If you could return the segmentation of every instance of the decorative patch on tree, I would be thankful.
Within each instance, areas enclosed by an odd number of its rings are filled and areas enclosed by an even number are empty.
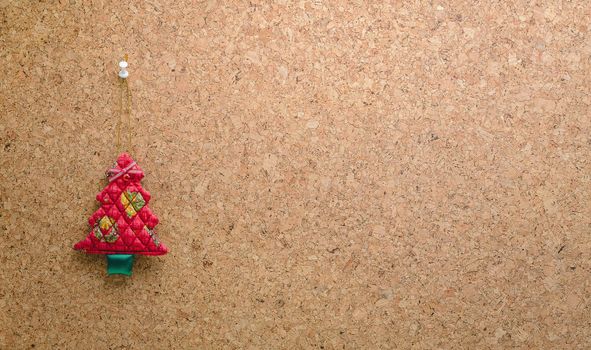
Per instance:
[[[121,195],[121,202],[124,207],[127,214],[130,218],[137,214],[137,212],[146,204],[140,192],[131,192],[128,190],[124,190]]]
[[[114,219],[108,216],[103,216],[99,221],[94,227],[93,232],[95,236],[99,241],[103,242],[112,243],[116,242],[119,237],[119,232],[118,227]]]

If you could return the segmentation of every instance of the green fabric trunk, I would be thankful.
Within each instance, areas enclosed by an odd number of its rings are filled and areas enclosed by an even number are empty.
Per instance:
[[[130,254],[108,254],[107,257],[107,271],[108,275],[121,274],[131,276],[134,258],[134,255]]]

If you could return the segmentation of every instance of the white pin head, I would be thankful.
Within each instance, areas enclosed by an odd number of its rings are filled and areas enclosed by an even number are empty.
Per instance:
[[[129,72],[127,71],[128,63],[124,60],[123,60],[119,62],[119,67],[120,69],[119,74],[118,74],[120,78],[125,79],[129,76]]]

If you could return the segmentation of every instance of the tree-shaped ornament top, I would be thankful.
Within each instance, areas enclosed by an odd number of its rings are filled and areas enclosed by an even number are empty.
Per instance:
[[[144,175],[143,171],[127,153],[122,153],[118,158],[115,166],[106,172],[110,182],[96,197],[101,206],[89,219],[91,230],[86,238],[74,245],[74,249],[81,250],[93,254],[107,254],[109,265],[109,273],[116,273],[131,274],[131,266],[133,259],[133,254],[148,255],[162,255],[167,253],[168,249],[157,239],[154,229],[158,223],[158,219],[148,207],[150,194],[142,188],[140,182]]]

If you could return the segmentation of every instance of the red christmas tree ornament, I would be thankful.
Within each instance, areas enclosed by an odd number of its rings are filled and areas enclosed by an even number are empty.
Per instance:
[[[96,197],[101,206],[89,219],[91,230],[86,238],[74,245],[74,249],[81,250],[91,254],[106,254],[109,274],[120,274],[131,275],[134,255],[162,255],[168,252],[167,248],[159,241],[155,233],[155,227],[158,223],[158,219],[149,208],[150,194],[142,188],[140,182],[145,174],[128,153],[121,153],[113,167],[107,171],[109,183]],[[121,150],[121,129],[124,116],[127,116],[127,148],[131,148],[131,93],[128,82],[129,73],[127,69],[127,54],[119,63],[120,71],[118,75],[120,84],[119,121],[117,127],[116,148]]]
[[[127,153],[122,153],[118,158],[115,166],[106,172],[110,183],[95,197],[101,206],[89,219],[91,230],[86,238],[74,245],[74,249],[81,250],[91,254],[107,254],[108,274],[123,274],[130,275],[134,255],[163,255],[169,251],[164,244],[160,242],[155,233],[155,227],[159,222],[148,206],[151,197],[149,193],[141,187],[140,181],[144,176],[143,171]]]

